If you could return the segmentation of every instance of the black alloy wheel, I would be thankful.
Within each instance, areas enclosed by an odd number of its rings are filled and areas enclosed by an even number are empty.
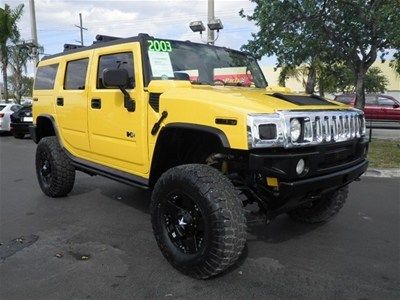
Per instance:
[[[203,248],[204,244],[203,244],[205,232],[205,225],[203,216],[199,207],[191,197],[179,191],[174,191],[168,195],[168,199],[161,204],[161,213],[163,217],[162,227],[165,233],[174,245],[182,252],[186,254],[198,254]]]

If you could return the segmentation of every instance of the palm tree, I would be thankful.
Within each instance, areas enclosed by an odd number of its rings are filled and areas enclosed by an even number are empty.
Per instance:
[[[18,5],[16,8],[12,9],[6,3],[4,9],[0,8],[0,58],[3,77],[4,93],[4,98],[8,101],[7,71],[9,55],[9,48],[8,43],[11,39],[18,40],[20,36],[19,29],[18,31],[17,23],[21,17],[23,12],[23,4]]]

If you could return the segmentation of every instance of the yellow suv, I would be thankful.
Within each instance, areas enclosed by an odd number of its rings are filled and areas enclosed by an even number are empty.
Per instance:
[[[368,142],[365,136],[365,123],[362,111],[314,95],[294,94],[287,90],[269,88],[257,61],[247,53],[220,47],[183,41],[156,39],[144,33],[136,37],[124,38],[97,36],[94,44],[87,47],[65,45],[65,52],[43,58],[38,65],[34,86],[33,105],[34,124],[30,129],[33,139],[37,143],[36,162],[37,177],[42,191],[50,197],[66,196],[73,188],[76,170],[95,175],[101,175],[137,187],[153,190],[150,204],[153,229],[159,247],[166,259],[181,272],[197,278],[207,278],[222,272],[237,261],[244,247],[246,239],[246,220],[243,207],[253,203],[258,204],[259,210],[269,220],[282,213],[287,213],[295,220],[310,223],[327,221],[342,208],[348,193],[347,185],[360,177],[367,167],[366,157]]]

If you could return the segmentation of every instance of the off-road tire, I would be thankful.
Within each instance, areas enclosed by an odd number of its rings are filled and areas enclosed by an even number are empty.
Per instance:
[[[194,278],[205,279],[216,275],[224,271],[237,261],[244,248],[246,240],[246,221],[241,201],[230,180],[223,175],[217,170],[207,165],[191,164],[172,168],[163,174],[156,184],[152,195],[151,206],[151,214],[153,230],[158,245],[165,258],[179,271]],[[162,204],[174,190],[179,190],[191,196],[194,202],[198,203],[205,221],[208,238],[205,238],[205,242],[202,250],[195,254],[187,254],[182,252],[172,243],[163,227]]]
[[[288,214],[293,220],[305,223],[311,223],[309,224],[317,223],[326,222],[333,218],[340,210],[344,205],[346,201],[348,194],[348,185],[333,192],[329,193],[325,195],[320,199],[315,201],[310,207],[306,206],[297,208],[289,212]]]
[[[43,137],[38,144],[36,152],[36,172],[39,184],[44,194],[50,197],[62,197],[67,195],[72,190],[75,179],[75,169],[70,160],[60,146],[59,142],[55,136]],[[48,182],[46,183],[41,175],[41,171],[43,166],[43,157],[46,157],[48,162],[50,176]]]
[[[13,132],[13,134],[14,138],[18,139],[22,139],[26,136],[25,135],[24,133]]]

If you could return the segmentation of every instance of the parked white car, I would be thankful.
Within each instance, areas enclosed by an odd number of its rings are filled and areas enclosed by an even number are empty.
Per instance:
[[[8,132],[11,130],[10,125],[11,121],[10,119],[10,115],[19,110],[22,106],[18,104],[10,103],[0,103],[0,133],[4,132]]]

